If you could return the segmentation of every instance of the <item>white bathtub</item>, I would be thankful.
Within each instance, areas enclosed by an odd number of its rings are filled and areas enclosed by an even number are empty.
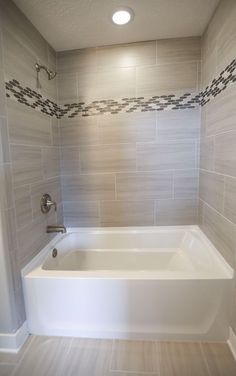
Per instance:
[[[228,330],[229,296],[232,286],[233,271],[230,267],[197,226],[193,226],[177,227],[86,229],[69,229],[67,234],[58,236],[34,259],[23,269],[22,274],[28,326],[30,333],[41,335],[52,335],[103,338],[121,338],[171,340],[206,340],[223,341],[228,338]],[[57,248],[58,254],[57,258],[52,258],[52,248]]]

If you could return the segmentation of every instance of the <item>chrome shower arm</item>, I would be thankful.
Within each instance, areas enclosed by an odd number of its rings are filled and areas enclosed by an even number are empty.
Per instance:
[[[35,65],[35,66],[37,73],[39,73],[41,69],[45,70],[45,72],[46,72],[48,76],[48,80],[51,80],[55,78],[57,73],[55,72],[50,71],[46,66],[38,64],[37,62]]]

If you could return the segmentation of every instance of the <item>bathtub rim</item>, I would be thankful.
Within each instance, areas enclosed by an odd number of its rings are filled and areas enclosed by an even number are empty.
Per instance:
[[[203,232],[198,225],[187,225],[183,226],[164,226],[120,227],[67,227],[67,234],[58,234],[26,265],[22,268],[21,273],[22,278],[75,278],[86,279],[90,278],[97,279],[130,279],[151,280],[155,279],[166,280],[210,280],[230,280],[234,278],[234,271],[233,269],[213,244]],[[148,233],[178,231],[185,231],[194,232],[198,234],[203,242],[208,246],[210,252],[217,258],[225,272],[224,277],[201,274],[171,272],[149,271],[123,271],[117,272],[119,271],[80,271],[50,270],[42,269],[43,264],[54,246],[58,242],[70,233],[93,233],[97,234],[106,233],[134,233],[138,232],[147,234]]]

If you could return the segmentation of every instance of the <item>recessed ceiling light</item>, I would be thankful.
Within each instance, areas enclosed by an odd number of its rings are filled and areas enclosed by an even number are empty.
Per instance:
[[[124,25],[130,22],[133,16],[133,11],[130,9],[126,8],[122,8],[115,11],[112,16],[112,21],[117,25]]]

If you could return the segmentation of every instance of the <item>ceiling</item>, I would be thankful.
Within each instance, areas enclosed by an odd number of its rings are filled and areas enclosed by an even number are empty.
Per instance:
[[[208,23],[219,1],[220,0],[14,0],[15,3],[51,45],[54,49],[58,51],[89,47],[166,38],[193,36],[198,36],[202,34]],[[132,8],[135,14],[134,18],[130,24],[123,26],[116,26],[111,21],[111,15],[114,9],[118,9],[120,5]]]

